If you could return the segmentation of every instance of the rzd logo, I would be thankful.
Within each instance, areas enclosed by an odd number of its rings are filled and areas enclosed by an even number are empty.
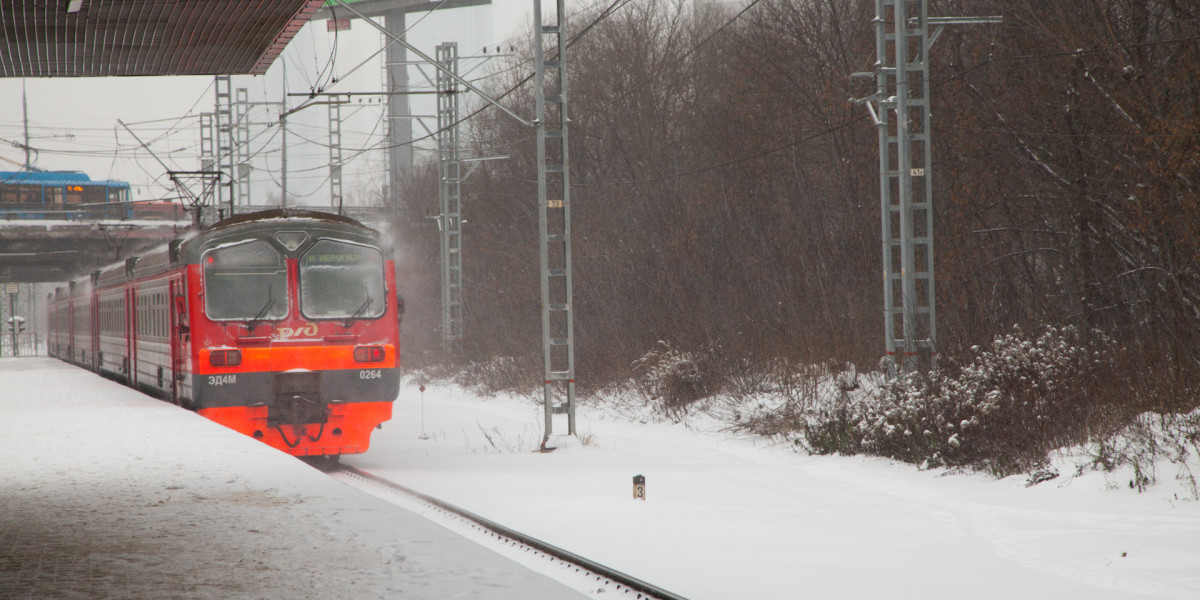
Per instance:
[[[278,329],[279,337],[280,340],[285,340],[290,338],[303,336],[310,337],[316,336],[318,332],[318,328],[316,324],[312,323],[307,323],[302,326],[295,328],[282,328]]]

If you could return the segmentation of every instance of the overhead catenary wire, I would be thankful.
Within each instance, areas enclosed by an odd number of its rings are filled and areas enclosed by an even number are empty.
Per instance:
[[[332,77],[332,68],[330,81],[327,85],[321,86],[310,86],[310,90],[314,93],[324,92],[329,87],[343,80],[348,76],[352,74],[383,52],[395,42],[391,40],[379,49],[361,62],[344,73],[339,77]],[[407,35],[410,31],[436,10],[449,0],[438,0],[435,6],[410,25],[405,28],[403,35]],[[338,40],[338,30],[334,29],[334,41],[331,56],[336,55]],[[336,4],[331,4],[329,7],[332,14],[336,16]],[[363,20],[368,20],[371,18],[359,15]],[[332,65],[332,57],[328,64]],[[375,21],[370,21],[373,25]]]
[[[494,103],[485,105],[466,115],[444,128],[432,131],[427,135],[412,139],[406,142],[395,143],[380,147],[379,149],[389,149],[407,145],[413,145],[419,142],[435,138],[439,133],[468,121],[480,114],[490,106],[496,106],[504,108],[498,103],[533,79],[535,73],[530,73],[493,99]],[[583,34],[589,31],[602,21],[608,18],[618,10],[635,0],[615,0],[611,4],[578,33],[571,37],[566,44],[568,48],[575,44]],[[509,70],[514,70],[520,67],[513,67]]]
[[[942,78],[942,82],[949,79],[964,77],[973,72],[995,65],[1023,61],[1044,60],[1104,53],[1130,48],[1188,42],[1198,40],[1200,35],[1162,40],[1158,40],[1134,44],[1082,49],[1053,53],[1020,55],[1005,57],[993,57],[960,71]],[[683,176],[715,168],[721,168],[787,149],[798,142],[790,142],[757,153],[711,165],[681,172],[673,176]],[[81,156],[112,156],[114,163],[119,155],[137,157],[140,152],[136,149],[119,149],[114,151],[64,150],[44,150],[48,153]],[[633,0],[614,0],[601,15],[567,43],[574,44],[585,33],[616,11],[630,4]],[[695,52],[698,47],[708,42],[759,2],[754,0],[689,51],[685,57]],[[166,122],[172,123],[165,131],[170,132],[176,131],[178,124],[189,115],[183,117],[128,123],[132,125]],[[575,118],[580,121],[593,117],[616,102],[619,98],[613,98],[609,103]],[[803,141],[841,129],[846,123],[825,130],[805,137]],[[371,150],[387,149],[396,145],[375,143],[367,145]],[[411,144],[431,140],[434,136],[427,134],[406,143]],[[528,81],[527,77],[499,98],[504,98]],[[209,86],[189,111],[193,111],[195,106],[212,90]],[[480,109],[460,119],[459,124],[479,114]],[[579,182],[575,185],[616,185],[612,184]],[[254,156],[274,151],[262,148]],[[165,138],[169,134],[165,133],[154,138]],[[633,90],[625,90],[623,94],[631,94]],[[505,70],[516,70],[515,66]],[[623,184],[635,183],[631,181]]]
[[[180,132],[180,125],[185,119],[197,116],[192,114],[204,97],[210,93],[214,84],[210,83],[184,115],[178,117],[140,121],[131,121],[127,125],[146,125],[158,123],[171,123],[163,131],[146,144],[151,144]],[[118,146],[115,150],[107,148],[95,151],[58,149],[45,151],[52,154],[84,156],[112,156],[114,165],[120,156],[132,158],[136,164],[142,151],[139,147],[129,148],[122,148]],[[615,0],[612,4],[578,34],[572,37],[568,44],[573,44],[581,35],[609,16],[616,10],[632,2],[632,0]],[[434,138],[438,132],[434,131],[431,135],[418,137],[403,144],[391,144],[383,142],[370,144],[353,154],[351,159],[360,155],[364,152],[376,150],[383,150],[406,144],[414,144]],[[472,83],[497,76],[504,72],[493,72],[468,80]],[[152,183],[157,183],[162,176],[155,176],[139,164],[138,167],[151,178]],[[432,13],[427,11],[423,16],[405,30],[409,31]],[[342,74],[342,79],[369,61],[365,61],[349,71]],[[530,75],[514,86],[512,92],[533,77]],[[251,157],[274,151],[262,148]],[[481,111],[477,111],[459,120],[460,123],[469,119]],[[195,146],[172,151],[168,154],[195,149]],[[448,0],[439,0],[439,6]],[[519,67],[515,66],[504,71],[513,70]],[[96,128],[96,130],[107,130],[108,128]],[[505,97],[512,91],[504,93]],[[330,83],[338,83],[339,79]],[[305,69],[298,69],[303,73]],[[285,55],[284,60],[288,60]]]

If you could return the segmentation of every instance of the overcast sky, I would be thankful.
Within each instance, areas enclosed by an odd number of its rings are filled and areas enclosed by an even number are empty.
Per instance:
[[[41,169],[86,171],[93,179],[124,179],[134,186],[134,200],[176,195],[162,165],[118,124],[118,119],[129,125],[154,153],[174,170],[199,170],[199,113],[212,112],[215,101],[212,76],[195,77],[81,78],[26,79],[31,145],[40,150],[33,158],[35,166]],[[351,30],[330,34],[325,21],[313,21],[298,34],[264,76],[233,76],[232,88],[247,88],[251,102],[278,102],[283,99],[283,63],[286,62],[288,92],[306,92],[316,85],[332,92],[366,92],[382,90],[383,63],[379,57],[367,60],[384,43],[381,33],[362,22],[354,22]],[[492,5],[408,15],[409,41],[432,56],[437,43],[457,40],[460,56],[478,55],[484,46],[496,46],[519,34],[531,23],[532,0],[494,0]],[[317,105],[288,117],[288,189],[297,202],[318,205],[328,201],[328,146],[328,108]],[[366,194],[384,181],[383,151],[360,151],[380,143],[384,129],[381,99],[355,96],[353,106],[343,107],[343,160],[351,159],[344,171],[344,190],[349,195]],[[256,107],[251,114],[250,148],[255,157],[250,191],[255,203],[267,202],[266,193],[278,194],[280,166],[280,128],[266,126],[278,118],[278,105]],[[10,144],[23,140],[22,79],[0,79],[0,170],[18,170],[25,160],[25,151]],[[414,99],[413,114],[435,114],[433,96]],[[424,85],[424,79],[415,72],[409,77],[412,86]],[[478,63],[463,62],[459,69],[468,69]],[[291,107],[305,98],[289,97]],[[425,130],[414,124],[415,135]],[[434,130],[437,121],[427,123]]]

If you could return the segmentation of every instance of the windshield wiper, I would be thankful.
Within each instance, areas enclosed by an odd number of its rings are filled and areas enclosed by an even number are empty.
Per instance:
[[[373,299],[368,295],[363,304],[358,307],[351,315],[346,318],[343,324],[344,328],[349,328],[351,324],[351,321],[357,318],[361,315],[369,308],[373,301]]]
[[[266,302],[254,318],[248,321],[246,325],[248,332],[252,334],[255,328],[263,321],[265,316],[268,314],[274,303],[273,296],[273,286],[268,286],[268,297]]]

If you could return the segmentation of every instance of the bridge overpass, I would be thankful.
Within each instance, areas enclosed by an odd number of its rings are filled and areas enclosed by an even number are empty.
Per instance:
[[[86,221],[14,220],[0,222],[0,282],[64,282],[149,249],[185,233],[189,223],[181,221],[130,221],[108,220]]]
[[[9,282],[31,283],[44,282],[64,282],[87,274],[106,265],[121,261],[186,234],[191,224],[189,220],[50,220],[12,219],[0,221],[0,283]],[[372,227],[378,227],[389,219],[389,210],[381,207],[346,207],[341,213]],[[279,208],[275,206],[243,207],[242,213]]]

